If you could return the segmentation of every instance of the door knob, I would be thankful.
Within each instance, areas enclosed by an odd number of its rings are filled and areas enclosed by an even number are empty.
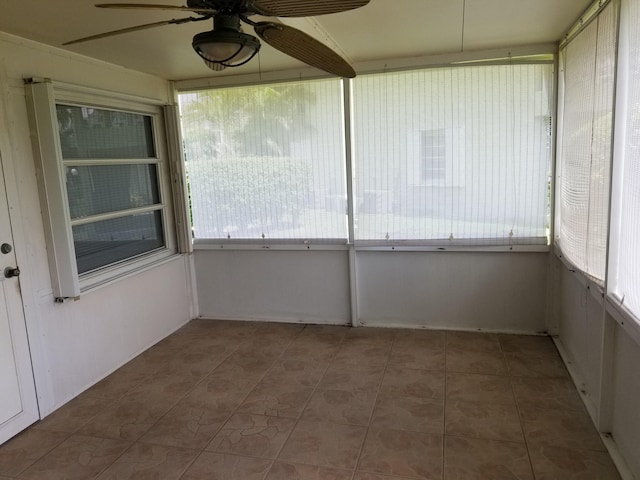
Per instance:
[[[0,247],[0,252],[3,254],[7,254],[11,252],[12,251],[12,247],[11,245],[7,243],[3,243]]]
[[[4,276],[7,278],[18,277],[20,274],[20,270],[18,267],[14,268],[10,267],[6,267],[4,271]]]

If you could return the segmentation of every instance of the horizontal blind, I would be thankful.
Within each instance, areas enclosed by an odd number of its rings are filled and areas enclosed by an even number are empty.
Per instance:
[[[550,167],[550,113],[552,101],[552,66],[548,64],[449,67],[361,76],[354,80],[354,145],[356,240],[359,244],[405,242],[479,245],[548,244],[548,186]]]
[[[565,46],[561,52],[561,71],[563,87],[560,100],[563,107],[561,135],[558,148],[558,197],[556,241],[565,257],[581,270],[596,279],[604,280],[607,243],[613,109],[615,74],[616,28],[615,8],[612,3],[602,10],[598,17]]]
[[[205,239],[267,241],[272,240],[318,240],[347,242],[344,130],[341,80],[331,79],[200,91],[180,94],[179,98],[195,240]]]
[[[626,5],[627,14],[624,18],[624,33],[621,37],[626,44],[624,50],[627,54],[620,60],[626,67],[623,74],[626,87],[623,96],[623,101],[626,106],[626,116],[618,124],[623,132],[623,145],[615,160],[620,164],[617,170],[619,174],[616,179],[618,202],[617,208],[618,228],[612,230],[611,236],[612,248],[618,253],[613,259],[615,275],[610,279],[610,288],[627,309],[640,319],[640,251],[638,247],[640,235],[640,0],[627,0]]]

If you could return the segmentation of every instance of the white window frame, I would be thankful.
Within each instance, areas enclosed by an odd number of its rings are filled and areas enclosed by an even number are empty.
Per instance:
[[[175,224],[172,198],[170,164],[168,157],[167,135],[162,107],[157,103],[127,96],[58,84],[48,81],[29,81],[26,86],[27,101],[32,129],[32,141],[36,163],[52,284],[54,298],[59,301],[69,298],[76,298],[92,289],[112,282],[123,277],[148,268],[177,254]],[[165,246],[82,274],[78,274],[69,206],[66,188],[65,161],[62,155],[57,121],[56,104],[83,106],[150,116],[152,122],[155,156],[136,163],[155,164],[156,168],[160,202],[152,208],[161,212]],[[80,160],[83,165],[88,163]]]

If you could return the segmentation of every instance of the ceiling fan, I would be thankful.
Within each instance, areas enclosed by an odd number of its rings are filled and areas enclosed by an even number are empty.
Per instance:
[[[276,49],[307,64],[338,76],[351,78],[355,77],[355,71],[342,57],[316,39],[297,29],[281,23],[270,21],[255,22],[248,17],[255,15],[270,17],[303,17],[337,13],[362,7],[368,4],[370,0],[187,0],[187,6],[179,6],[137,3],[120,3],[96,4],[98,8],[164,10],[192,13],[198,15],[139,25],[73,40],[62,45],[70,45],[140,30],[172,24],[180,24],[213,19],[213,30],[195,34],[191,45],[208,67],[216,71],[231,67],[243,65],[252,59],[260,49],[260,41],[252,35],[242,32],[241,21],[251,26],[259,38]]]

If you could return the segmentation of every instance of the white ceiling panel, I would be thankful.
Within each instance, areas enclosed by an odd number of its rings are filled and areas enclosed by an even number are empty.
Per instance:
[[[308,19],[282,19],[296,28],[300,28],[341,52],[353,63],[461,52],[462,46],[467,51],[556,42],[589,4],[591,0],[372,0],[368,5],[356,10]],[[93,6],[93,0],[0,0],[0,30],[5,32],[172,80],[301,69],[304,65],[264,44],[259,55],[246,65],[216,73],[207,68],[190,46],[193,34],[212,29],[211,20],[180,25],[170,25],[64,47],[62,43],[78,38],[141,24],[189,16],[181,12],[99,9]],[[139,3],[165,3],[171,5],[181,5],[180,0],[135,0]],[[252,33],[251,26],[245,26],[245,31]]]

